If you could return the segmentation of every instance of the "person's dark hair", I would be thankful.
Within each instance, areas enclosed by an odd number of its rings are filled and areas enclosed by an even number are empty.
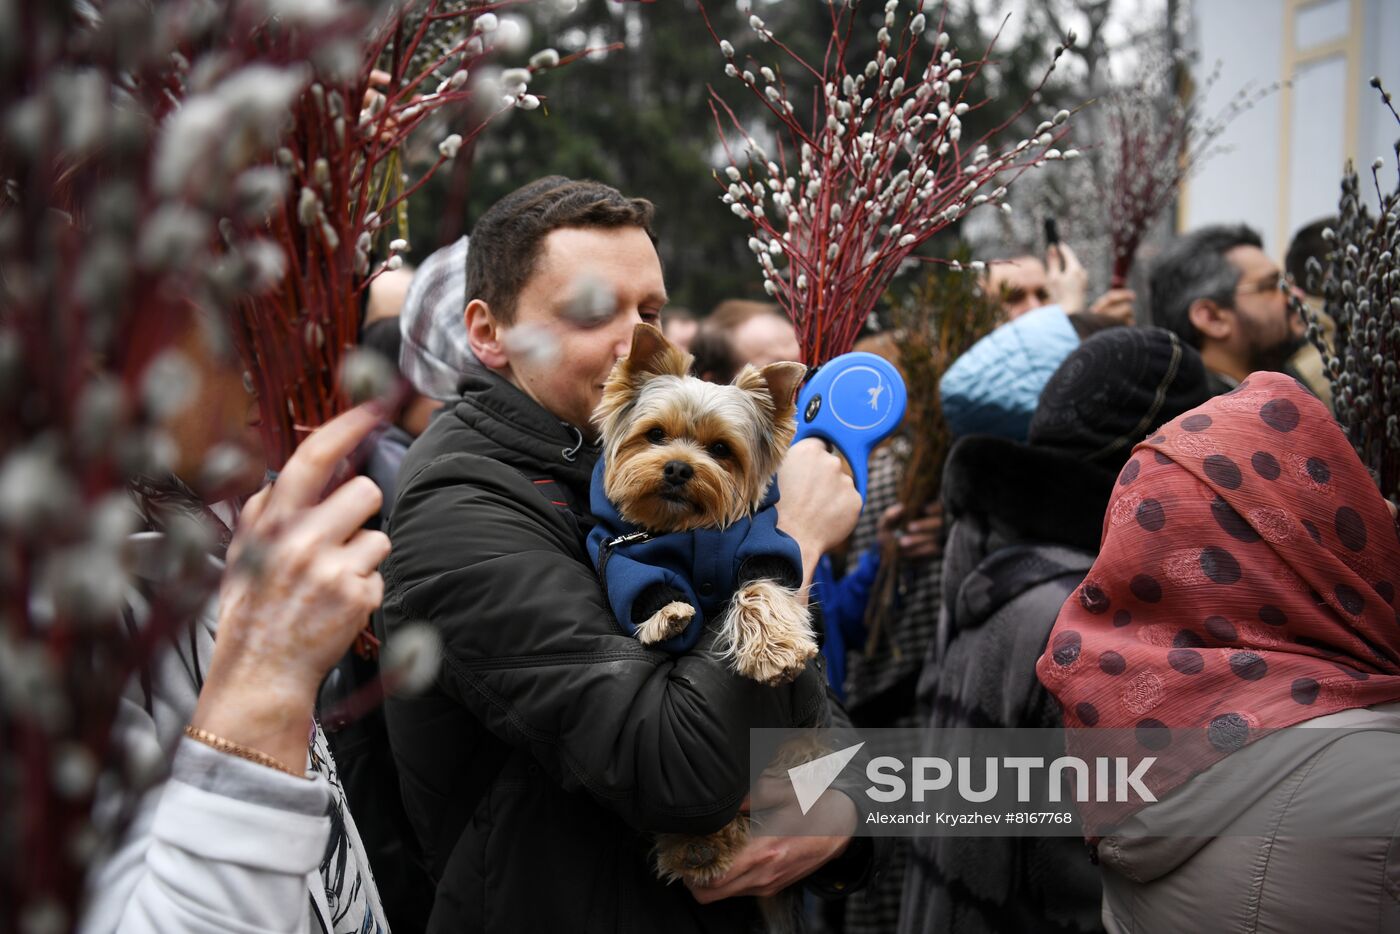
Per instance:
[[[1285,271],[1295,285],[1312,295],[1321,295],[1323,282],[1310,283],[1306,267],[1308,260],[1315,258],[1325,268],[1329,246],[1322,236],[1324,229],[1337,226],[1336,217],[1326,217],[1310,223],[1296,232],[1289,246],[1285,259]]]
[[[691,371],[695,376],[710,382],[721,384],[729,384],[740,368],[726,333],[718,329],[706,328],[703,323],[688,349],[693,358]]]
[[[1228,251],[1239,246],[1263,247],[1261,236],[1247,225],[1210,225],[1177,238],[1160,253],[1150,275],[1150,304],[1152,324],[1172,331],[1194,348],[1200,348],[1201,336],[1190,321],[1189,309],[1196,300],[1208,299],[1225,308],[1232,308],[1241,272],[1224,257]]]
[[[396,370],[398,369],[402,342],[399,316],[377,319],[361,330],[359,342],[360,346],[373,350],[384,356]]]
[[[501,324],[513,323],[518,296],[535,271],[543,239],[553,230],[565,228],[641,228],[655,244],[656,238],[652,227],[653,205],[645,199],[628,198],[610,186],[591,180],[574,180],[558,175],[545,177],[520,188],[498,200],[474,225],[466,263],[466,299],[484,301]]]
[[[785,321],[791,320],[777,303],[737,299],[728,299],[715,306],[704,320],[689,350],[694,358],[692,373],[712,383],[729,384],[742,368],[743,362],[737,359],[729,336],[743,324],[756,317],[771,314]]]
[[[1070,323],[1081,341],[1110,328],[1124,326],[1123,321],[1107,316],[1085,311],[1068,314]]]

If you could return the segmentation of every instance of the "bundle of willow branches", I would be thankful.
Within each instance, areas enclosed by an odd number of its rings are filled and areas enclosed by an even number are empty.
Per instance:
[[[1101,152],[1093,161],[1100,164],[1110,193],[1105,205],[1112,260],[1110,288],[1124,288],[1140,245],[1158,218],[1176,198],[1184,181],[1206,160],[1219,151],[1219,140],[1229,123],[1279,88],[1278,84],[1257,88],[1247,85],[1234,94],[1220,111],[1208,116],[1202,103],[1220,76],[1218,64],[1196,91],[1180,96],[1173,85],[1179,69],[1173,57],[1159,54],[1137,71],[1134,81],[1114,88],[1104,101],[1106,116]]]
[[[806,364],[815,366],[851,349],[863,323],[907,258],[933,236],[977,207],[1001,205],[1010,182],[1028,168],[1079,155],[1055,148],[1065,134],[1069,111],[1061,111],[1040,123],[1031,136],[1001,148],[997,137],[1033,106],[1029,99],[1007,120],[975,140],[963,142],[961,118],[975,107],[968,94],[987,65],[987,58],[965,61],[922,10],[922,1],[897,27],[899,0],[887,1],[872,60],[858,65],[851,62],[854,31],[866,22],[857,2],[838,0],[830,4],[831,35],[819,68],[797,55],[755,14],[749,24],[759,42],[777,47],[816,88],[811,108],[795,106],[781,66],[739,62],[734,45],[709,30],[728,60],[725,73],[761,99],[775,122],[776,153],[768,153],[716,92],[711,103],[723,138],[722,112],[745,141],[746,167],[741,167],[726,139],[725,204],[754,228],[749,244],[761,267],[765,288],[796,323]],[[1066,46],[1060,45],[1045,73],[1047,78]]]
[[[260,169],[278,200],[265,218],[251,219],[250,226],[268,228],[283,257],[276,287],[246,301],[233,319],[234,335],[263,405],[262,431],[271,467],[281,466],[305,433],[346,408],[337,364],[358,338],[361,294],[379,273],[402,264],[398,252],[408,248],[407,199],[475,140],[492,118],[513,108],[535,110],[542,101],[528,89],[533,75],[594,51],[590,48],[563,59],[551,48],[535,53],[527,67],[506,69],[488,84],[471,81],[479,63],[493,53],[493,39],[500,22],[496,12],[521,0],[421,0],[390,5],[384,18],[370,27],[368,39],[344,62],[331,55],[313,58],[306,85],[291,103],[293,125],[277,152],[277,166]],[[414,179],[408,177],[402,151],[407,140],[431,115],[446,108],[468,114],[469,126],[440,140],[436,160]],[[383,253],[386,240],[388,257],[373,266],[371,257]]]
[[[121,821],[92,822],[98,778],[128,802],[163,772],[161,749],[114,750],[109,739],[122,694],[189,623],[218,582],[209,557],[228,530],[183,489],[167,487],[181,452],[166,426],[196,393],[200,375],[176,343],[194,328],[222,360],[239,360],[259,404],[269,459],[280,465],[299,436],[347,404],[335,374],[359,322],[357,295],[372,274],[373,239],[387,235],[409,190],[395,153],[428,111],[478,95],[488,98],[478,123],[509,106],[531,109],[530,76],[561,61],[546,49],[525,69],[507,69],[490,91],[468,85],[465,67],[490,51],[495,3],[394,3],[373,23],[361,4],[280,0],[53,0],[0,7],[0,567],[0,931],[61,932],[75,928],[87,868],[122,833]],[[135,586],[131,535],[161,497],[190,507],[164,511],[160,552],[151,559],[169,572],[143,596],[140,621],[131,611]],[[215,445],[198,471],[205,494],[239,471],[233,445]],[[440,143],[441,165],[467,141],[450,135]]]
[[[1310,290],[1324,295],[1324,310],[1337,324],[1331,345],[1324,339],[1321,324],[1304,303],[1290,293],[1292,306],[1309,321],[1308,335],[1322,355],[1330,380],[1336,416],[1363,463],[1371,470],[1384,496],[1400,499],[1400,375],[1396,374],[1400,351],[1400,142],[1398,138],[1392,147],[1397,163],[1392,189],[1384,191],[1380,175],[1385,161],[1378,157],[1371,165],[1371,178],[1379,203],[1379,213],[1373,214],[1362,197],[1360,178],[1350,162],[1342,179],[1337,225],[1323,232],[1329,247],[1325,268],[1315,260],[1309,260]],[[1399,125],[1400,118],[1378,77],[1370,80]]]

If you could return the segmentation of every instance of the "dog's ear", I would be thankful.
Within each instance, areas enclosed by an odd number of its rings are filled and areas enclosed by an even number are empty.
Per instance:
[[[745,391],[767,395],[772,401],[775,422],[780,423],[792,417],[795,411],[795,398],[797,390],[807,371],[807,367],[798,362],[775,362],[760,369],[747,365],[735,379],[734,384]]]
[[[761,372],[768,386],[773,399],[777,417],[781,419],[789,417],[794,413],[798,389],[807,373],[807,366],[796,362],[776,362],[763,367]]]
[[[795,435],[797,424],[794,417],[796,406],[796,392],[807,371],[805,365],[795,362],[775,362],[760,369],[747,364],[735,378],[733,385],[751,395],[758,405],[763,417],[769,421],[766,431],[761,432],[759,446],[756,450],[756,472],[766,480],[758,488],[752,504],[753,509],[759,508],[768,488],[767,479],[778,467]]]
[[[648,324],[640,323],[634,328],[631,348],[623,363],[624,369],[629,376],[639,381],[655,376],[665,375],[684,376],[688,373],[692,358],[669,342],[658,328]]]
[[[639,323],[634,329],[632,343],[628,356],[618,360],[605,384],[604,392],[597,408],[593,414],[593,420],[605,439],[619,437],[619,428],[637,394],[645,383],[653,377],[662,375],[685,376],[688,372],[692,358],[671,344],[656,327]]]

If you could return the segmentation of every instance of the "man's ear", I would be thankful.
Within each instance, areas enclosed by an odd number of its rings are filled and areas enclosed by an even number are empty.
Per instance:
[[[1231,337],[1235,328],[1234,312],[1207,298],[1194,300],[1188,309],[1188,319],[1197,332],[1205,339],[1216,341],[1225,341]]]
[[[486,303],[478,299],[474,299],[465,307],[464,316],[469,345],[476,358],[485,366],[493,370],[504,369],[510,362],[505,348],[503,329]]]
[[[622,363],[627,376],[638,383],[652,376],[665,375],[686,376],[693,358],[667,340],[659,329],[649,324],[637,324],[634,329],[630,351]]]

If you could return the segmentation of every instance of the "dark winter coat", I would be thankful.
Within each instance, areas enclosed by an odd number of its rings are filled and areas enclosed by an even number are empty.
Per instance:
[[[959,442],[949,456],[943,486],[945,514],[950,530],[945,552],[939,634],[918,690],[934,728],[971,727],[1059,728],[1062,724],[1056,702],[1038,682],[1035,667],[1062,604],[1092,566],[1114,474],[1057,452],[992,437],[970,437]],[[1079,932],[1100,929],[1101,878],[1078,837],[915,837],[899,927],[906,934],[994,932]]]
[[[396,425],[391,425],[384,434],[377,439],[365,463],[363,473],[371,478],[381,490],[383,500],[379,512],[369,523],[370,528],[384,529],[394,501],[398,474],[406,454],[414,439],[408,432]]]
[[[749,729],[826,724],[831,716],[821,672],[814,665],[787,687],[771,688],[738,676],[712,651],[712,630],[688,654],[676,655],[643,646],[617,623],[608,609],[586,550],[590,477],[597,455],[577,434],[503,379],[479,368],[463,378],[463,398],[433,422],[405,459],[390,525],[393,552],[383,565],[388,632],[424,622],[442,634],[444,657],[434,686],[417,697],[391,699],[386,713],[406,806],[438,886],[430,932],[632,931],[745,931],[756,916],[754,900],[740,897],[701,907],[683,886],[658,883],[649,864],[652,832],[712,832],[733,819],[749,787]],[[869,869],[871,848],[851,842],[846,865],[823,867],[833,873]]]
[[[697,609],[688,626],[678,635],[654,646],[672,652],[686,652],[695,646],[708,622],[718,621],[731,596],[742,583],[764,577],[795,589],[801,585],[801,554],[796,542],[776,527],[778,490],[774,480],[758,512],[723,529],[709,528],[637,538],[640,528],[624,520],[606,494],[604,480],[605,461],[600,458],[593,473],[590,503],[596,525],[588,535],[587,546],[616,619],[632,634],[653,614],[673,601],[682,601]]]

